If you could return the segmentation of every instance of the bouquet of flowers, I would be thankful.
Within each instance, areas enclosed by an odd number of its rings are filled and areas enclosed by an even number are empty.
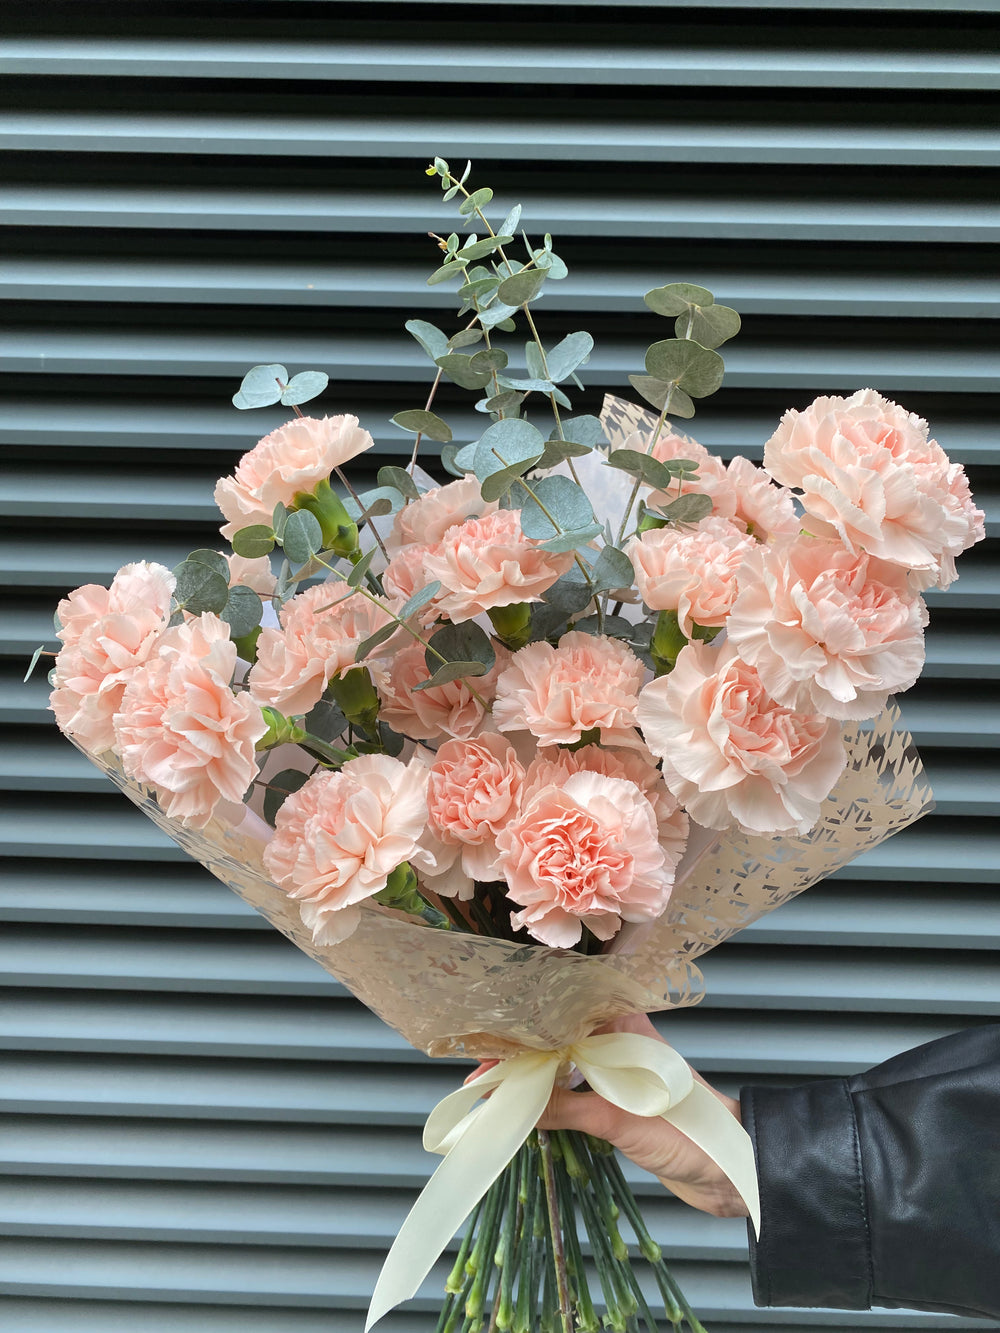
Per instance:
[[[917,758],[888,700],[914,683],[923,665],[924,591],[953,581],[956,556],[984,535],[962,468],[950,462],[922,420],[869,389],[786,413],[765,446],[763,470],[738,456],[727,465],[673,426],[722,383],[721,346],[739,330],[739,316],[701,287],[675,282],[646,293],[646,305],[673,324],[630,381],[643,407],[609,396],[600,415],[567,415],[594,340],[581,330],[547,346],[535,324],[535,303],[567,270],[548,237],[516,259],[519,206],[494,227],[486,216],[492,196],[436,158],[429,170],[477,233],[436,237],[443,259],[429,283],[458,279],[460,329],[451,335],[420,319],[406,325],[437,371],[426,404],[392,419],[416,438],[409,467],[381,467],[376,486],[359,492],[343,469],[374,443],[353,415],[303,416],[300,406],[326,390],[326,375],[266,364],[249,371],[233,401],[238,408],[291,406],[295,416],[264,437],[215,488],[231,553],[198,549],[172,570],[142,562],[121,569],[108,589],[88,584],[59,603],[51,706],[61,729],[161,827],[421,1050],[494,1062],[430,1115],[424,1143],[446,1157],[401,1229],[373,1298],[369,1324],[415,1291],[458,1229],[472,1217],[447,1283],[440,1332],[599,1330],[655,1329],[654,1289],[672,1327],[702,1328],[677,1287],[607,1144],[574,1134],[533,1129],[557,1079],[585,1083],[631,1111],[667,1117],[725,1168],[755,1216],[756,1184],[748,1136],[668,1046],[607,1027],[615,1018],[697,1002],[702,992],[697,956],[919,816],[930,803]],[[432,404],[442,376],[475,393],[484,429],[462,446]],[[417,465],[422,438],[439,443],[444,485]],[[501,334],[526,333],[523,369],[513,370]],[[637,1275],[618,1224],[627,1220],[649,1269]]]

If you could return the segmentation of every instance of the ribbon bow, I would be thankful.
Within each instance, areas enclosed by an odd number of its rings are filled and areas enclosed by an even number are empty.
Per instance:
[[[623,1110],[642,1116],[661,1116],[698,1145],[728,1176],[748,1206],[758,1236],[760,1229],[760,1205],[752,1144],[745,1130],[716,1097],[695,1079],[689,1066],[670,1046],[648,1037],[628,1032],[591,1036],[554,1051],[527,1051],[504,1061],[444,1098],[430,1113],[423,1132],[424,1148],[445,1156],[407,1216],[386,1258],[371,1300],[365,1333],[390,1309],[415,1295],[437,1258],[527,1138],[546,1107],[562,1065],[572,1062],[596,1092]],[[490,1089],[494,1094],[478,1107],[474,1104]]]

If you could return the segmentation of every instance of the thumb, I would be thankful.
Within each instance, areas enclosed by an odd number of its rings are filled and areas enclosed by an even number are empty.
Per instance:
[[[545,1111],[538,1122],[538,1128],[546,1130],[564,1129],[573,1130],[613,1142],[625,1113],[594,1092],[576,1092],[565,1088],[555,1087]]]

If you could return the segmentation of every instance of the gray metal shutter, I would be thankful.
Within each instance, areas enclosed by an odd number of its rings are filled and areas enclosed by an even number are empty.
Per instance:
[[[959,583],[933,606],[926,675],[903,703],[938,795],[935,814],[709,957],[706,1003],[661,1024],[683,1053],[724,1087],[858,1070],[911,1045],[1000,1014],[997,794],[997,364],[997,2],[873,1],[462,5],[147,1],[143,4],[7,0],[2,141],[7,314],[3,340],[3,679],[0,1087],[0,1326],[12,1333],[338,1333],[358,1329],[383,1252],[431,1164],[419,1147],[418,1124],[463,1069],[419,1056],[157,834],[55,733],[43,674],[19,683],[59,595],[139,557],[173,561],[216,537],[210,486],[276,417],[235,413],[227,401],[247,366],[272,359],[331,372],[336,409],[358,412],[389,461],[408,447],[387,418],[424,400],[427,370],[402,321],[453,309],[448,295],[423,285],[435,255],[423,233],[451,225],[422,169],[433,152],[464,162],[505,201],[523,198],[528,229],[553,232],[572,269],[539,310],[552,335],[583,325],[599,339],[582,406],[621,386],[660,326],[643,312],[641,292],[668,279],[703,282],[745,315],[723,392],[702,407],[691,429],[710,447],[756,456],[783,408],[870,384],[927,417],[989,511],[990,541],[965,558]],[[743,1226],[689,1211],[645,1185],[649,1211],[691,1298],[714,1333],[758,1327],[944,1329],[950,1317],[753,1310]],[[385,1324],[390,1333],[430,1333],[436,1287]],[[447,415],[473,430],[467,396],[445,389]]]

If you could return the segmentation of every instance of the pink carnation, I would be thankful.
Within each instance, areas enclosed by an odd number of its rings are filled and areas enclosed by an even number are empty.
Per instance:
[[[745,458],[737,455],[731,459],[720,479],[706,477],[700,488],[713,499],[713,512],[742,524],[752,536],[763,542],[782,536],[796,536],[802,526],[791,491],[774,483],[768,474]]]
[[[466,740],[481,728],[486,711],[472,690],[489,705],[494,697],[498,675],[511,659],[508,651],[496,644],[496,662],[486,675],[468,679],[458,679],[426,689],[416,688],[431,675],[426,665],[424,647],[418,643],[412,643],[389,658],[381,658],[370,663],[372,677],[382,701],[380,718],[395,731],[416,740],[435,741],[452,737]]]
[[[640,695],[638,713],[646,743],[663,761],[663,779],[695,821],[709,828],[728,828],[734,823],[749,834],[805,833],[819,820],[821,804],[835,784],[847,760],[838,726],[826,717],[782,708],[767,694],[755,669],[741,660],[729,643],[722,650],[697,642],[684,646],[671,673],[648,684]]]
[[[513,748],[505,738],[495,733],[484,733],[474,739],[449,741],[441,746],[431,766],[427,796],[430,824],[441,842],[461,848],[463,870],[470,879],[486,882],[500,878],[495,841],[498,834],[517,813],[525,775]]]
[[[499,864],[508,885],[509,897],[524,909],[512,915],[511,922],[548,946],[570,948],[580,940],[584,925],[599,939],[610,939],[624,920],[634,922],[653,920],[664,912],[673,882],[673,869],[660,846],[652,807],[636,786],[627,780],[581,770],[559,783],[536,789],[517,816],[497,836]]]
[[[94,754],[114,748],[114,719],[129,679],[155,650],[167,626],[175,580],[170,571],[159,565],[142,562],[123,567],[115,576],[109,589],[94,585],[81,586],[58,604],[59,636],[64,645],[56,658],[50,706],[61,729]]]
[[[382,576],[382,583],[387,599],[400,604],[405,603],[416,593],[433,581],[426,571],[425,558],[435,547],[414,543],[399,548],[393,554]],[[435,598],[420,611],[419,616],[422,623],[428,624],[437,618],[437,602]]]
[[[278,613],[282,628],[265,627],[257,643],[257,659],[248,676],[249,689],[257,704],[272,705],[290,717],[306,713],[320,700],[329,681],[354,666],[359,644],[391,621],[389,614],[339,580],[312,587],[288,600]]]
[[[499,678],[493,710],[494,723],[500,731],[528,730],[542,746],[576,743],[584,733],[598,728],[603,745],[637,746],[636,704],[645,673],[644,666],[628,646],[618,640],[572,631],[564,635],[555,649],[546,642],[532,643],[517,651]]]
[[[737,593],[736,574],[745,556],[755,543],[740,526],[725,518],[710,516],[691,527],[652,529],[629,541],[626,549],[635,570],[637,586],[646,605],[652,609],[676,611],[682,632],[690,638],[695,626],[722,627]]]
[[[571,774],[582,771],[598,773],[608,777],[621,778],[634,783],[651,805],[657,823],[658,839],[669,862],[676,866],[686,847],[689,828],[688,817],[664,782],[657,763],[644,746],[640,749],[617,750],[598,745],[588,745],[576,750],[548,748],[537,756],[527,768],[524,785],[525,799],[529,799],[536,789],[550,785],[561,786]]]
[[[115,723],[117,747],[127,775],[156,789],[160,805],[168,815],[191,827],[204,828],[218,808],[232,814],[242,813],[242,797],[258,771],[254,746],[267,730],[259,709],[245,693],[235,694],[229,684],[236,668],[236,648],[229,638],[229,626],[207,612],[167,631],[159,642],[157,655],[134,673],[126,687]]]
[[[442,590],[435,602],[439,611],[455,623],[465,622],[493,608],[540,600],[542,595],[574,562],[573,553],[555,554],[544,550],[522,534],[518,510],[499,510],[448,528],[441,539],[424,557],[424,568],[428,581],[440,581]]]
[[[275,505],[280,501],[290,508],[298,495],[311,494],[320,482],[328,479],[336,468],[374,445],[370,434],[359,426],[358,419],[350,414],[318,419],[308,417],[294,418],[266,436],[239,460],[233,475],[221,478],[215,487],[215,501],[227,521],[220,531],[228,541],[243,527],[262,524],[270,526]]]
[[[265,556],[255,558],[243,557],[234,553],[226,556],[229,569],[229,582],[231,587],[237,585],[250,588],[264,598],[273,594],[276,586],[276,578],[272,570],[269,558]]]
[[[860,553],[854,555],[839,543],[805,536],[772,548],[759,547],[750,553],[740,573],[740,591],[727,624],[727,634],[742,658],[754,667],[771,696],[784,707],[817,712],[840,720],[874,717],[884,706],[889,694],[909,689],[918,678],[924,661],[923,628],[927,619],[923,601],[908,589],[905,572]]]
[[[962,468],[951,464],[937,442],[928,439],[928,423],[867,388],[849,397],[819,397],[804,412],[788,411],[765,448],[764,466],[779,482],[802,489],[801,501],[809,519],[803,524],[818,536],[838,536],[845,545],[918,572],[922,586],[946,586],[954,576],[954,558],[984,536],[984,516],[973,504]]]
[[[264,865],[276,884],[301,903],[301,916],[317,944],[337,944],[352,934],[361,919],[358,904],[382,890],[395,867],[412,859],[418,866],[426,856],[419,844],[427,819],[426,791],[428,770],[422,762],[403,763],[386,755],[367,755],[347,762],[339,772],[318,772],[284,802],[277,815],[274,836],[264,849]]]
[[[407,504],[394,517],[392,529],[386,541],[387,548],[391,554],[412,543],[432,545],[440,540],[450,528],[463,524],[469,517],[478,518],[498,510],[498,501],[489,502],[482,499],[480,483],[477,478],[470,476],[427,491],[418,499]]]

